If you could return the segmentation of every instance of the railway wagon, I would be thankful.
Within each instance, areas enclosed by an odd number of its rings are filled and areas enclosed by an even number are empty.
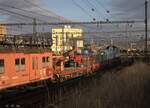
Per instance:
[[[101,67],[105,68],[114,66],[120,63],[121,62],[120,53],[120,49],[118,47],[114,46],[107,46],[107,47],[99,51],[99,60],[103,66]]]
[[[38,81],[49,79],[53,78],[53,72],[52,74],[53,69],[52,64],[52,52],[33,53],[9,52],[2,52],[4,53],[0,53],[0,91],[1,89],[5,89],[7,88],[16,86],[21,85],[32,83]]]
[[[64,57],[62,56],[53,56],[53,62],[54,64],[53,63],[54,71],[54,79],[65,80],[72,78],[78,77],[89,73],[93,71],[91,70],[95,71],[98,68],[97,63],[95,66],[93,63],[92,57],[88,56],[86,56],[82,55],[82,59],[83,60],[77,59],[81,62],[79,66],[78,63],[79,62],[75,60],[71,60],[67,61],[67,65],[65,65]]]

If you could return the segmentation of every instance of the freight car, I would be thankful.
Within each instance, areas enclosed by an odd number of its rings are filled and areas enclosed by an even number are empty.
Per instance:
[[[54,77],[56,77],[53,79],[62,80],[60,81],[66,80],[72,78],[78,77],[83,75],[87,75],[93,72],[98,70],[100,67],[100,66],[99,62],[94,62],[97,60],[94,60],[94,56],[90,55],[92,54],[83,53],[77,54],[77,53],[74,49],[72,53],[72,51],[68,51],[71,53],[65,54],[68,56],[54,56],[53,59],[54,71],[55,69],[54,73]],[[85,50],[83,51],[81,52],[88,52]]]

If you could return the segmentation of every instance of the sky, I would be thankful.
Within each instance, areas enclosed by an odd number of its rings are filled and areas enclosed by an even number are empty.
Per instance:
[[[10,23],[15,22],[19,23],[22,22],[33,22],[33,18],[37,18],[37,21],[48,22],[52,22],[73,21],[93,21],[93,17],[95,20],[102,21],[106,21],[106,19],[111,20],[143,20],[144,22],[144,0],[0,0],[0,21]],[[126,30],[126,25],[115,25],[111,24],[113,25],[99,25],[99,29],[95,24],[94,27],[90,26],[91,27],[84,26],[87,32],[90,28],[90,30],[96,31],[101,31],[122,30]],[[18,27],[14,28],[25,33],[30,29],[30,31],[32,31],[32,27],[30,28],[26,27],[23,31],[23,27],[16,26]],[[138,28],[143,30],[144,28],[144,23],[141,25],[135,25],[128,29]],[[43,31],[45,28],[45,31],[50,31],[50,27],[43,27],[38,31]],[[148,12],[150,9],[150,2],[148,5]],[[15,13],[20,14],[24,16],[22,16],[14,14]],[[150,14],[148,14],[148,18],[150,19]],[[11,26],[9,30],[10,30],[13,31],[12,30]],[[13,33],[15,33],[16,30],[14,30]],[[118,34],[116,35],[120,35],[122,34]]]
[[[75,3],[71,0],[58,0],[60,1],[56,0],[44,0],[44,1],[47,5],[48,8],[61,15],[67,18],[68,19],[74,20],[77,21],[86,21],[84,20],[88,21],[93,19],[94,18],[98,19],[96,20],[101,20],[104,18],[100,17],[105,15],[100,15],[101,13],[103,14],[105,10],[94,2],[92,3],[91,0],[88,1],[91,1],[89,2],[95,5],[96,4],[95,8],[96,7],[99,11],[99,15],[98,16],[98,12],[94,12],[90,9],[92,9],[92,6],[87,3],[86,4],[86,0],[74,0],[75,2]],[[81,9],[76,5],[77,4],[84,8],[84,11],[85,9],[87,13],[88,12],[92,17],[91,17]]]
[[[81,21],[81,20],[85,21],[86,20],[91,20],[93,19],[75,4],[77,4],[81,6],[85,10],[94,18],[97,20],[107,20],[105,19],[114,20],[118,20],[125,19],[123,20],[130,19],[144,19],[144,0],[43,0],[43,3],[47,5],[47,8],[58,14],[63,16],[69,19]],[[92,12],[92,7],[95,10],[93,11]],[[107,9],[110,12],[108,13],[107,14]],[[150,5],[148,5],[149,7],[150,7]],[[150,8],[148,9],[150,10]],[[73,2],[74,1],[76,2]]]
[[[3,8],[12,11],[12,9],[5,6],[6,5],[12,6],[23,9],[35,12],[53,17],[62,18],[59,16],[63,16],[66,19],[76,21],[92,21],[93,19],[98,20],[107,20],[105,19],[114,20],[118,20],[137,19],[144,19],[144,0],[31,0],[0,0],[0,8]],[[34,4],[38,5],[40,7],[51,11],[50,13],[42,11],[38,8],[34,6]],[[3,13],[7,13],[1,10],[0,12],[1,14],[0,18],[2,19],[6,19],[8,17]],[[14,10],[15,12],[20,13],[27,15],[29,15],[28,13],[22,12],[15,9]],[[43,19],[47,19],[43,17],[42,16],[42,15],[35,15],[35,16]],[[149,6],[150,8],[150,5],[148,5]]]

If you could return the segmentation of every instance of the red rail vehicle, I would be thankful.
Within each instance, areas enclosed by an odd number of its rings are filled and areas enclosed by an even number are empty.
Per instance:
[[[3,53],[5,52],[1,53],[0,54],[0,89],[2,89],[15,86],[26,84],[34,82],[48,79],[52,79],[53,77],[52,57],[52,52],[48,52],[32,53],[25,53],[9,52]]]
[[[53,55],[51,50],[49,49],[51,45],[51,43],[44,40],[50,40],[48,39],[43,40],[43,38],[37,39],[36,40],[32,37],[18,37],[10,38],[6,37],[9,38],[4,40],[10,40],[8,41],[3,41],[1,44],[2,46],[0,50],[0,90],[12,87],[14,87],[29,84],[42,81],[44,80],[48,80],[50,81],[58,79],[61,80],[65,80],[69,78],[77,77],[88,73],[98,69],[94,63],[93,64],[93,60],[92,56],[84,55],[79,55],[73,54],[76,52],[71,53],[75,56],[70,55],[69,62],[70,66],[65,66],[66,61],[64,56],[51,56]],[[18,44],[17,42],[21,42],[19,41],[23,42]]]
[[[47,80],[50,81],[63,81],[68,79],[73,78],[79,77],[85,75],[89,75],[94,72],[102,68],[105,66],[110,64],[108,61],[116,60],[116,57],[119,61],[119,50],[115,47],[109,47],[102,51],[95,53],[97,54],[90,53],[91,51],[86,49],[81,52],[83,53],[77,53],[77,51],[75,50],[70,51],[62,56],[57,56],[53,54],[50,48],[51,44],[52,45],[51,41],[52,40],[47,37],[40,37],[36,38],[30,37],[15,37],[13,38],[4,39],[0,44],[1,46],[0,49],[0,90],[15,87],[31,84]],[[109,50],[111,50],[111,53],[109,53]],[[109,55],[113,54],[113,56]]]
[[[44,50],[44,47],[49,47],[51,46],[51,42],[50,38],[46,37],[40,37],[36,38],[30,37],[4,37],[0,43],[1,47],[0,45],[0,90],[21,85],[23,85],[39,81],[53,78],[53,73],[52,58],[52,54],[51,50]]]

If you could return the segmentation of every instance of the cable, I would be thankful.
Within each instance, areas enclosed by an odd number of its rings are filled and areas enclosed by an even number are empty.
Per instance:
[[[113,18],[117,17],[111,14],[109,14],[110,12],[110,10],[103,5],[99,0],[94,0],[106,11],[107,15],[108,15],[112,18]]]
[[[102,17],[102,13],[92,4],[89,0],[86,0],[85,4],[86,3],[87,3],[92,7],[92,11],[94,11],[96,10],[96,14],[97,13],[101,15],[101,16],[104,20],[106,19],[108,19],[103,16]],[[94,10],[94,9],[95,9],[95,10]]]
[[[86,14],[91,18],[93,19],[92,15],[91,15],[82,7],[76,2],[73,0],[72,1],[76,7],[77,6],[79,8]]]
[[[61,19],[66,20],[61,16],[57,15],[52,12],[51,11],[41,7],[39,5],[35,4],[32,2],[28,0],[25,0],[23,1],[34,6],[45,12],[50,13],[51,13],[55,16],[58,16],[60,18],[54,17],[55,18],[58,20],[63,20]]]
[[[4,5],[4,6],[14,9],[20,10],[26,12],[24,11],[28,12],[32,12],[30,11],[29,11],[15,7],[7,5]],[[8,12],[10,12],[14,14],[16,14],[22,16],[27,17],[31,19],[33,19],[33,17],[29,17],[26,15],[21,14],[13,12],[14,11],[11,11],[3,9],[4,10]],[[36,20],[43,22],[44,22],[46,21],[36,18]]]
[[[98,0],[95,0],[106,12],[109,11],[109,10],[105,8],[103,4]]]
[[[92,8],[88,3],[83,1],[86,6],[91,10],[89,11],[93,10],[93,6]],[[96,20],[94,17],[93,20]],[[93,14],[93,13],[92,12],[92,14]]]
[[[30,11],[23,9],[12,6],[11,6],[4,4],[0,4],[0,5],[11,8],[19,10],[26,12],[29,12],[33,14],[37,14],[41,16],[43,16],[50,17],[42,14],[41,14],[31,11]],[[44,22],[46,22],[42,20],[40,19],[39,19],[40,21]]]
[[[12,14],[15,14],[20,16],[25,17],[29,19],[33,19],[32,20],[34,19],[32,17],[21,14],[8,10],[1,8],[0,9],[1,10],[8,12]]]
[[[17,15],[27,18],[34,20],[32,19],[34,18],[21,14],[11,11],[1,8],[0,9],[0,10],[5,11],[14,15],[14,14]],[[16,29],[14,30],[12,29],[10,30],[17,31]],[[13,25],[12,24],[12,26],[13,26]],[[14,24],[14,26],[15,26],[15,25]]]
[[[13,13],[9,11],[6,11],[3,9],[0,8],[1,10],[0,11],[6,12],[3,14],[12,15],[15,16],[16,18],[21,17],[18,19],[27,20],[27,19],[29,20],[29,18],[24,17],[22,15],[21,16],[17,14],[18,15],[18,17],[16,16],[16,13]],[[7,13],[6,13],[7,12]]]
[[[12,15],[16,18],[18,18],[18,19],[13,19],[16,20],[17,20],[17,23],[19,19],[21,19],[19,20],[23,19],[21,20],[26,20],[27,22],[27,19],[20,17],[20,18],[19,17],[19,16],[14,15],[16,14],[12,14],[8,12],[5,12],[4,14],[4,10],[3,13],[3,14],[8,15]],[[19,21],[20,23],[22,22],[20,21]],[[2,11],[1,9],[0,11]]]

